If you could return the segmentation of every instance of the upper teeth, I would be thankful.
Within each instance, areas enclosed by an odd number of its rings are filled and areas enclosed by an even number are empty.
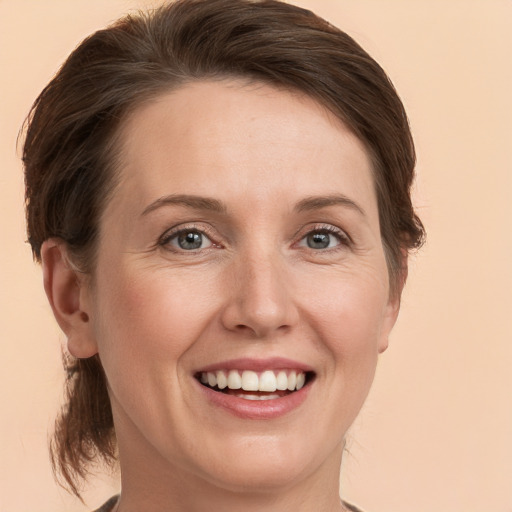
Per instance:
[[[305,385],[305,373],[301,371],[297,371],[293,370],[289,371],[282,370],[275,372],[271,370],[264,371],[260,373],[248,370],[241,371],[237,370],[231,370],[228,372],[223,370],[219,370],[214,372],[202,372],[200,376],[201,382],[212,387],[216,386],[220,389],[228,388],[234,390],[241,389],[247,391],[258,391],[273,392],[277,390],[299,390]]]

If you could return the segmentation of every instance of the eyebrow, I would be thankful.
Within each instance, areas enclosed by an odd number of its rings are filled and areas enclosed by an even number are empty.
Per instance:
[[[194,209],[212,211],[220,213],[226,212],[226,206],[219,200],[212,198],[192,195],[180,194],[175,194],[162,197],[154,201],[143,210],[141,216],[144,216],[164,206],[170,206],[174,205],[183,206]]]
[[[346,196],[337,194],[338,195],[318,196],[314,196],[308,197],[298,202],[295,208],[296,211],[301,212],[315,210],[331,206],[335,206],[339,205],[347,207],[359,213],[364,216],[366,216],[364,209],[355,202]]]
[[[216,199],[207,197],[184,194],[174,194],[159,198],[146,207],[140,216],[144,216],[162,207],[175,205],[188,207],[193,209],[211,211],[219,213],[225,213],[227,209],[224,203]],[[298,212],[302,212],[315,210],[327,207],[340,205],[350,208],[366,217],[365,211],[355,202],[349,198],[343,195],[329,195],[327,196],[315,196],[307,197],[297,203],[294,209]]]

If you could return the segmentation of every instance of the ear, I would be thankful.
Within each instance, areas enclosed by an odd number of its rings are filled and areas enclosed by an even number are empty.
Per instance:
[[[389,335],[397,320],[400,311],[401,297],[408,273],[408,251],[402,248],[401,255],[400,268],[396,277],[396,282],[394,290],[390,291],[388,301],[385,307],[384,318],[379,343],[379,353],[383,352],[387,349],[389,342]]]
[[[69,352],[76,358],[89,358],[98,352],[97,346],[90,321],[90,313],[88,309],[88,282],[85,275],[77,270],[70,260],[66,244],[60,239],[49,239],[44,242],[41,249],[44,288],[56,319],[60,327],[67,337],[67,344]]]

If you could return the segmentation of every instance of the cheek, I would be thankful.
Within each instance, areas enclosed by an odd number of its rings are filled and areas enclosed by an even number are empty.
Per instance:
[[[331,276],[331,278],[311,280],[315,285],[309,289],[309,295],[303,294],[302,316],[306,319],[306,325],[312,329],[312,337],[317,340],[318,348],[323,351],[327,374],[332,376],[332,396],[344,404],[343,409],[352,411],[350,415],[355,416],[367,395],[373,380],[379,352],[385,318],[385,309],[387,302],[387,281],[378,273],[373,272],[359,275],[346,273]]]
[[[371,351],[376,351],[383,324],[385,308],[387,303],[387,288],[384,280],[379,278],[379,274],[370,273],[357,276],[349,273],[341,273],[337,275],[332,275],[321,279],[317,278],[309,281],[315,285],[310,286],[299,295],[304,297],[301,307],[303,314],[325,342],[326,346],[339,358],[345,358],[351,354],[355,356]]]
[[[107,378],[113,407],[118,420],[117,426],[122,429],[133,423],[145,431],[154,433],[155,438],[165,438],[164,433],[171,423],[175,429],[178,423],[171,418],[185,417],[187,413],[184,408],[182,383],[184,375],[182,361],[193,348],[210,321],[211,301],[209,305],[200,300],[191,300],[196,286],[187,287],[161,272],[136,271],[132,267],[129,271],[122,268],[110,273],[109,279],[103,279],[103,287],[97,290],[95,305],[96,310],[95,327],[100,356]]]
[[[159,272],[140,272],[122,269],[110,274],[109,280],[104,279],[102,283],[107,283],[99,290],[95,301],[96,315],[96,334],[100,355],[109,377],[122,379],[129,375],[144,379],[165,373],[165,379],[175,380],[176,376],[176,363],[184,356],[198,338],[208,322],[212,304],[199,299],[195,285],[189,287]]]

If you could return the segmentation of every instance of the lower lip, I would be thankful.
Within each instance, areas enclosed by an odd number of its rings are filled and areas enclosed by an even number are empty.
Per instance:
[[[214,406],[219,407],[240,418],[256,420],[261,419],[271,419],[278,418],[287,414],[296,409],[304,402],[308,395],[311,384],[308,384],[299,390],[282,397],[268,400],[249,400],[220,392],[215,391],[208,387],[196,382],[207,398]]]

